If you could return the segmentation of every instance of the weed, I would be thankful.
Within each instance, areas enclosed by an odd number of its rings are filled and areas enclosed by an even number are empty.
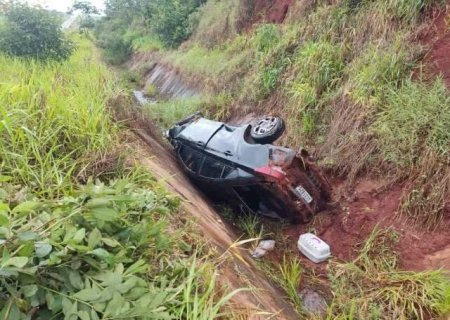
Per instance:
[[[411,67],[411,61],[406,51],[400,47],[398,43],[386,48],[369,47],[363,55],[355,61],[350,70],[351,85],[350,94],[357,103],[366,104],[375,104],[382,103],[385,95],[389,89],[397,87],[407,74]]]
[[[299,260],[295,258],[288,258],[284,256],[279,268],[281,274],[280,281],[281,279],[280,285],[285,291],[289,298],[294,304],[298,309],[301,304],[299,295],[298,290],[302,273],[302,269]]]
[[[386,92],[386,104],[377,115],[371,129],[378,135],[379,148],[385,161],[392,162],[402,167],[408,167],[416,164],[422,155],[423,148],[433,151],[439,157],[448,157],[448,147],[450,143],[450,133],[448,129],[450,125],[450,99],[444,83],[440,79],[429,85],[420,84],[409,80],[404,83],[400,89],[392,89]]]
[[[236,224],[245,234],[251,238],[263,238],[265,232],[264,230],[264,226],[261,224],[260,217],[254,214],[242,214],[237,217],[237,221]]]
[[[155,86],[154,84],[148,83],[145,88],[145,95],[148,96],[153,97],[157,95],[158,94],[158,90]]]
[[[264,24],[256,29],[254,38],[253,40],[255,44],[254,45],[257,51],[265,55],[267,55],[272,49],[276,47],[281,38],[281,34],[276,25],[272,24]]]
[[[196,112],[200,110],[201,111],[204,107],[205,100],[199,97],[193,97],[186,99],[180,99],[164,101],[160,101],[155,104],[147,105],[147,110],[152,118],[160,124],[165,128],[167,128],[171,126],[185,117]]]
[[[329,317],[336,319],[372,319],[385,318],[408,319],[422,319],[428,316],[434,317],[447,313],[450,308],[450,299],[449,294],[450,282],[447,276],[441,271],[410,272],[406,271],[400,271],[396,269],[396,256],[392,249],[392,245],[396,237],[390,230],[375,229],[364,244],[358,256],[353,262],[347,263],[333,262],[330,268],[333,294],[335,298],[329,310]]]

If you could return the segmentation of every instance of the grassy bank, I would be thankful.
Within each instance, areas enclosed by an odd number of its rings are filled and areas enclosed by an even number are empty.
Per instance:
[[[217,284],[216,258],[187,224],[177,230],[173,215],[180,219],[179,200],[165,191],[149,172],[137,166],[125,165],[119,146],[120,129],[110,118],[107,102],[119,95],[121,89],[111,73],[101,62],[91,42],[78,37],[76,52],[69,61],[59,64],[35,62],[0,56],[0,69],[2,76],[0,87],[0,250],[0,319],[211,319],[227,316],[229,308],[224,307],[231,296]]]

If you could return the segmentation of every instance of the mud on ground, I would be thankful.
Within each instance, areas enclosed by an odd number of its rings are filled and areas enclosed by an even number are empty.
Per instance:
[[[357,181],[353,190],[349,191],[344,188],[345,183],[336,179],[333,182],[335,207],[320,213],[310,225],[288,227],[284,233],[291,238],[293,244],[300,234],[309,230],[314,230],[317,235],[330,244],[333,257],[338,259],[348,261],[356,257],[358,247],[369,235],[375,227],[384,228],[389,228],[398,234],[399,238],[396,249],[399,256],[399,267],[404,270],[420,271],[443,268],[450,271],[450,221],[445,221],[442,228],[432,231],[426,231],[421,225],[413,224],[404,217],[397,214],[403,189],[401,185],[394,185],[383,191],[385,182],[368,178],[364,178]],[[302,262],[315,269],[323,271],[326,265],[318,266],[313,264],[301,257]]]

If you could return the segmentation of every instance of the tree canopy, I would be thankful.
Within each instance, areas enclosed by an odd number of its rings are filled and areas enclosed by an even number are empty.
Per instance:
[[[0,31],[0,50],[9,55],[30,58],[35,58],[41,60],[65,60],[70,56],[73,50],[73,44],[66,38],[61,29],[61,22],[58,16],[46,10],[37,7],[33,7],[22,4],[11,4],[3,8],[5,20]]]

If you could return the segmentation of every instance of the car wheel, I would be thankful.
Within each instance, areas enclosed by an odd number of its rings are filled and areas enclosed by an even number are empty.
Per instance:
[[[255,122],[257,123],[252,126],[250,135],[256,143],[267,144],[271,143],[278,139],[283,133],[285,129],[284,121],[279,117],[267,116]]]

